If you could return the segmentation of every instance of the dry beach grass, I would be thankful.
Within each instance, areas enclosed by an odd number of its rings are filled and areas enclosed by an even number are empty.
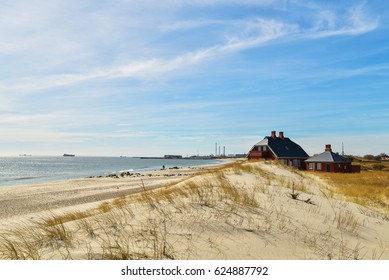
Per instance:
[[[365,206],[374,208],[388,214],[389,215],[389,171],[365,171],[365,172],[354,174],[328,173],[320,174],[320,176],[330,182],[334,189],[334,192],[344,195],[349,200]]]
[[[387,208],[378,204],[371,207],[345,200],[335,180],[320,177],[316,174],[298,171],[273,162],[261,161],[257,162],[237,161],[215,167],[195,171],[183,177],[174,176],[164,181],[156,180],[158,172],[141,178],[109,180],[103,179],[85,180],[86,184],[79,183],[89,190],[87,197],[109,192],[106,199],[81,203],[79,197],[73,198],[78,202],[67,207],[49,208],[51,211],[30,212],[26,211],[17,217],[4,217],[0,222],[2,229],[0,235],[0,258],[5,259],[389,259],[389,222],[387,218]],[[53,193],[70,182],[62,182],[54,188],[47,187]],[[14,197],[11,189],[7,189],[10,202]],[[113,190],[126,190],[125,194],[118,192],[113,198]],[[189,170],[181,170],[173,172],[185,172]],[[109,185],[108,190],[103,187]]]

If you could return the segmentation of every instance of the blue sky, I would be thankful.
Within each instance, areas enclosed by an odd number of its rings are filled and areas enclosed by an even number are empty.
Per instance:
[[[37,155],[55,155],[66,153],[81,155],[146,156],[170,154],[194,155],[214,153],[215,141],[226,148],[226,153],[244,153],[273,130],[280,131],[298,143],[310,154],[321,152],[326,144],[332,144],[334,150],[340,152],[343,141],[346,153],[361,155],[389,152],[389,2],[384,0],[356,1],[242,0],[190,0],[143,1],[127,0],[108,1],[98,0],[0,0],[0,155],[32,154]]]

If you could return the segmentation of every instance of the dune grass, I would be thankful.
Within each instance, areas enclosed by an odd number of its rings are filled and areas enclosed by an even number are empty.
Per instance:
[[[206,207],[214,210],[225,220],[235,221],[234,215],[238,208],[257,208],[259,204],[254,190],[249,191],[244,188],[238,188],[228,180],[227,173],[231,172],[235,174],[252,173],[259,171],[256,167],[240,163],[233,163],[217,169],[201,172],[183,181],[169,184],[162,188],[148,191],[142,181],[143,192],[121,197],[101,203],[97,208],[88,210],[55,215],[51,214],[46,217],[41,217],[33,222],[14,227],[3,231],[0,235],[0,256],[5,259],[41,259],[47,257],[46,252],[52,250],[56,251],[50,258],[71,259],[74,249],[87,240],[84,250],[85,259],[173,259],[183,254],[175,252],[173,244],[179,244],[186,248],[185,255],[189,255],[191,251],[189,244],[192,238],[187,228],[178,234],[170,232],[169,224],[173,223],[172,216],[177,211],[183,213],[194,207]],[[133,223],[134,213],[138,207],[146,209],[144,216],[137,217],[137,221]],[[195,215],[190,218],[200,223],[205,223],[200,220],[204,217]]]
[[[316,173],[322,178],[326,179],[333,187],[333,191],[344,196],[349,200],[364,206],[371,207],[385,212],[389,212],[389,172],[385,171],[363,171],[360,173],[353,173],[349,174],[341,173]]]
[[[250,233],[265,239],[269,236],[284,235],[289,237],[293,231],[299,238],[296,244],[310,248],[323,258],[336,258],[343,259],[358,258],[359,247],[350,248],[345,242],[336,239],[335,230],[357,236],[360,225],[358,219],[346,209],[337,209],[329,218],[329,227],[333,227],[334,235],[324,234],[294,225],[292,217],[288,216],[288,207],[300,202],[292,199],[286,200],[290,205],[280,204],[276,201],[284,201],[291,189],[298,191],[306,195],[308,191],[306,184],[313,181],[298,172],[285,168],[291,177],[276,176],[270,171],[265,171],[261,166],[261,162],[240,161],[228,164],[220,168],[201,172],[178,182],[168,184],[160,189],[148,190],[142,180],[143,192],[128,195],[104,202],[94,209],[61,214],[51,214],[31,222],[0,231],[0,258],[5,259],[185,259],[197,258],[195,242],[207,242],[212,249],[220,252],[219,258],[224,258],[216,233],[229,234],[233,232]],[[310,215],[320,215],[320,207],[305,204]],[[241,182],[250,175],[253,183],[247,184]],[[340,252],[335,253],[335,248],[342,248]],[[273,168],[282,168],[275,164]],[[204,240],[203,234],[209,237]]]

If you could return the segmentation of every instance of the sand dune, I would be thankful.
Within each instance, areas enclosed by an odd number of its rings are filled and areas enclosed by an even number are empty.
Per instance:
[[[3,230],[0,236],[0,256],[5,259],[227,259],[389,259],[389,221],[385,213],[348,202],[333,192],[329,184],[310,173],[299,172],[271,162],[244,162],[209,168],[205,170],[191,169],[156,171],[139,177],[119,178],[95,178],[27,186],[1,188],[0,224]]]

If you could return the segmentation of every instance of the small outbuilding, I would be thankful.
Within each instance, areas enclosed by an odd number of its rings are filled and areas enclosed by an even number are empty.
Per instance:
[[[323,153],[316,155],[311,157],[305,161],[307,170],[316,171],[326,172],[347,173],[360,172],[360,166],[352,166],[352,160],[333,152],[330,144],[327,144]]]
[[[304,162],[309,156],[300,146],[288,138],[284,136],[284,132],[279,132],[278,138],[276,135],[276,131],[272,131],[271,136],[267,136],[262,140],[254,145],[249,152],[247,157],[250,161],[250,159],[277,159],[286,165],[293,166],[300,169],[305,169],[305,164]]]

